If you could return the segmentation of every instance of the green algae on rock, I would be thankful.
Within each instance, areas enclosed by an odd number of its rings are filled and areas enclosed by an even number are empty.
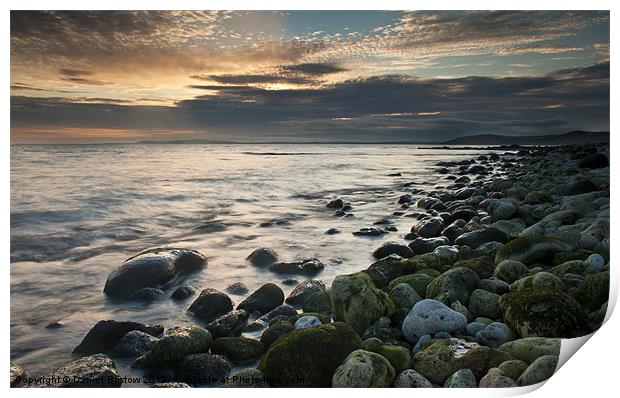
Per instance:
[[[381,355],[374,352],[359,349],[352,352],[336,370],[332,378],[332,387],[341,388],[390,387],[396,375],[395,370],[387,359]]]
[[[559,356],[561,341],[557,338],[535,337],[527,337],[509,342],[508,342],[500,346],[500,350],[507,352],[515,358],[523,361],[529,364],[539,357],[546,355],[552,355]]]
[[[447,305],[449,305],[456,301],[458,301],[465,305],[468,304],[470,295],[477,287],[480,278],[476,272],[468,268],[459,267],[448,270],[433,280],[427,287],[427,292],[426,297],[440,301]]]
[[[515,239],[504,245],[498,252],[496,256],[496,264],[506,259],[519,261],[527,265],[542,260],[553,257],[556,253],[570,251],[574,248],[564,241],[556,237],[548,236],[523,236]]]
[[[199,326],[189,326],[176,329],[165,335],[158,341],[150,352],[136,359],[134,363],[137,367],[152,368],[170,368],[175,367],[186,355],[201,353],[206,353],[210,348],[212,341],[212,337],[209,331]]]
[[[262,354],[264,347],[260,341],[244,337],[223,337],[213,340],[211,347],[211,352],[214,354],[218,354],[223,355],[232,361],[236,363],[252,361],[257,358]]]

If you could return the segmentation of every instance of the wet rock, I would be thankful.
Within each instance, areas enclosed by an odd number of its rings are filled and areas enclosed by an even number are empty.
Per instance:
[[[504,220],[511,219],[516,212],[519,208],[518,203],[516,200],[509,198],[503,199],[488,199],[482,202],[481,205],[486,206],[489,213],[493,218],[495,220]]]
[[[150,287],[146,287],[148,288],[143,288],[136,291],[129,295],[128,300],[135,301],[150,302],[154,301],[159,298],[164,294],[163,290]]]
[[[361,272],[349,275],[340,275],[335,278],[332,284],[331,290],[332,302],[332,313],[334,321],[340,321],[345,322],[351,326],[358,334],[362,332],[377,319],[383,316],[391,316],[395,311],[394,305],[386,293],[376,288],[371,279],[367,274]]]
[[[604,257],[599,254],[593,254],[588,256],[584,263],[585,267],[584,274],[588,274],[602,271],[604,270],[605,262]]]
[[[78,346],[73,349],[74,354],[88,355],[96,353],[104,353],[112,351],[121,338],[131,331],[135,330],[143,332],[153,336],[159,336],[164,331],[163,326],[159,325],[150,326],[135,322],[123,321],[106,320],[97,322],[86,335]]]
[[[421,336],[428,334],[434,334],[438,332],[452,332],[463,328],[467,325],[467,320],[465,316],[451,309],[442,303],[435,300],[426,299],[419,302],[414,306],[406,317],[403,322],[402,329],[403,336],[411,343],[415,343]]]
[[[445,272],[431,282],[427,287],[426,297],[437,300],[449,305],[456,301],[458,301],[465,305],[468,305],[470,295],[477,286],[480,278],[476,272],[468,268],[458,267],[449,270]]]
[[[269,270],[273,272],[287,274],[315,275],[323,270],[325,266],[322,262],[315,258],[310,259],[305,259],[300,261],[288,262],[280,262],[273,264],[269,266]]]
[[[303,312],[315,312],[330,316],[332,311],[331,304],[331,290],[327,289],[317,291],[309,295],[303,302]]]
[[[330,228],[324,233],[327,235],[333,235],[341,233],[341,231],[339,229],[335,228]]]
[[[235,282],[227,287],[225,290],[228,294],[243,295],[245,294],[249,291],[247,287],[244,283],[239,282]]]
[[[576,289],[574,296],[581,305],[590,312],[594,311],[601,307],[604,303],[608,301],[610,284],[610,276],[609,272],[599,272],[594,274],[586,275],[584,282]]]
[[[480,289],[475,289],[472,293],[469,299],[469,310],[476,316],[481,316],[493,319],[498,319],[501,315],[499,301],[500,295]]]
[[[444,388],[476,388],[477,384],[476,377],[470,369],[460,369],[454,373],[448,378],[444,384]]]
[[[429,253],[434,251],[437,247],[444,246],[450,244],[447,238],[442,236],[442,237],[431,238],[427,238],[419,237],[415,239],[409,244],[409,248],[411,252],[416,255],[421,254]],[[405,257],[404,255],[400,257]]]
[[[266,329],[263,333],[260,340],[263,345],[266,350],[281,336],[295,330],[295,328],[293,324],[287,320],[281,320],[275,322]]]
[[[578,195],[595,191],[599,190],[597,187],[592,181],[583,179],[578,180],[574,181],[567,186],[563,192],[563,194],[567,196]]]
[[[203,328],[198,326],[187,326],[178,328],[173,330],[159,339],[151,351],[137,359],[132,366],[146,368],[174,368],[182,359],[188,355],[207,352],[211,346],[212,338],[210,332]]]
[[[551,203],[553,202],[553,198],[548,192],[544,191],[530,191],[524,198],[523,202],[527,204],[534,204]]]
[[[523,386],[535,384],[542,382],[550,378],[554,373],[558,364],[558,357],[553,355],[546,355],[538,358],[533,362],[530,365],[522,374],[517,381],[519,385]]]
[[[486,256],[481,256],[455,262],[453,266],[455,268],[461,267],[468,268],[474,271],[481,278],[488,278],[492,276],[495,269],[495,265],[493,261],[490,257]]]
[[[189,306],[188,311],[192,313],[197,317],[207,322],[210,322],[234,309],[234,302],[225,294],[215,289],[208,288],[201,291],[199,297]]]
[[[108,276],[104,289],[105,294],[112,297],[125,299],[138,290],[149,287],[155,288],[168,282],[179,275],[199,270],[207,265],[207,258],[197,251],[185,249],[153,249],[148,250],[128,259]]]
[[[370,338],[363,341],[360,348],[364,350],[376,353],[382,356],[388,360],[397,374],[411,367],[411,355],[408,349],[400,345],[384,344],[379,338]]]
[[[442,218],[438,217],[430,217],[432,218],[423,219],[419,221],[412,228],[412,232],[416,233],[421,237],[427,238],[431,238],[439,236],[441,232],[444,228],[444,222]]]
[[[479,288],[496,294],[501,295],[510,291],[510,285],[506,282],[495,277],[491,277],[489,278],[480,280],[478,287]]]
[[[219,355],[204,354],[194,354],[186,356],[179,364],[176,370],[176,377],[179,381],[188,383],[194,385],[218,385],[223,384],[230,373],[232,369],[232,364],[226,358]]]
[[[21,367],[12,363],[10,365],[10,387],[19,387],[23,381],[27,376],[27,374],[25,370]]]
[[[133,330],[124,335],[117,343],[113,351],[113,355],[116,357],[125,357],[136,358],[145,354],[151,350],[159,339],[149,334],[137,330]]]
[[[499,263],[504,260],[515,260],[523,263],[527,265],[535,262],[553,258],[556,253],[571,251],[572,247],[567,243],[555,237],[549,236],[523,236],[515,239],[507,243],[497,252],[496,263]]]
[[[563,292],[547,288],[529,288],[503,295],[499,301],[504,321],[512,330],[522,337],[538,336],[570,338],[582,336],[591,332],[587,319],[587,315],[575,299]]]
[[[390,290],[389,297],[393,302],[396,308],[403,308],[409,310],[418,302],[422,300],[420,296],[411,286],[405,283],[400,283],[395,286]]]
[[[121,387],[122,383],[121,377],[116,369],[115,364],[109,357],[103,354],[97,354],[85,357],[68,363],[53,371],[51,374],[58,382],[49,386],[54,387],[66,388],[70,387],[93,387],[97,388],[108,387]]]
[[[423,376],[412,369],[407,369],[398,374],[395,379],[393,383],[392,387],[399,388],[432,388],[432,383]]]
[[[502,388],[517,387],[518,385],[514,380],[504,375],[502,371],[498,368],[490,368],[486,375],[481,378],[479,385],[480,388]]]
[[[259,341],[254,339],[243,337],[223,337],[213,340],[211,347],[211,352],[214,354],[218,354],[222,355],[236,363],[241,363],[251,361],[257,358],[262,354],[264,349],[263,344]]]
[[[345,203],[342,199],[338,198],[337,199],[331,200],[331,201],[327,203],[326,207],[330,209],[341,209],[345,204]]]
[[[512,283],[510,287],[511,291],[516,291],[529,288],[549,288],[561,291],[566,290],[563,281],[558,277],[550,273],[546,272],[538,272],[533,275],[520,279]]]
[[[307,298],[314,293],[325,290],[325,285],[322,281],[318,280],[306,280],[297,285],[294,289],[289,295],[286,299],[286,303],[290,305],[297,306],[302,306]]]
[[[392,254],[395,254],[401,257],[406,258],[413,257],[414,253],[408,246],[391,241],[383,244],[373,252],[373,257],[380,259],[388,256]]]
[[[520,377],[527,368],[529,364],[526,362],[519,360],[512,360],[501,363],[498,367],[506,377],[516,380]]]
[[[278,254],[272,249],[262,247],[264,248],[259,248],[253,251],[245,260],[248,261],[253,265],[258,267],[263,268],[267,267],[277,262],[279,258]]]
[[[519,261],[513,260],[502,260],[497,266],[494,272],[494,277],[508,283],[512,283],[524,276],[528,271],[527,266]]]
[[[252,368],[244,369],[240,371],[234,375],[228,378],[227,382],[220,387],[229,388],[268,388],[270,387],[266,380],[265,376],[263,374],[260,370]]]
[[[314,316],[309,315],[307,316],[303,316],[298,319],[297,320],[294,325],[295,330],[296,329],[302,329],[317,326],[322,324],[321,320],[318,318]]]
[[[488,325],[487,325],[480,331],[475,334],[476,339],[481,345],[490,346],[488,347],[498,348],[505,343],[514,339],[513,335],[509,327],[502,323],[498,322],[494,322]]]
[[[210,323],[205,327],[211,334],[213,338],[226,337],[232,334],[238,334],[247,323],[249,315],[247,311],[242,309],[243,310],[235,310],[219,317]]]
[[[559,356],[560,352],[560,339],[555,338],[537,337],[528,337],[509,342],[502,345],[500,349],[508,353],[515,358],[528,363],[531,363],[538,358],[545,355]]]
[[[358,236],[367,236],[372,237],[379,236],[383,235],[387,233],[385,230],[379,228],[369,227],[364,227],[366,228],[361,228],[360,230],[353,232],[353,235]]]
[[[417,273],[413,274],[406,275],[396,278],[389,283],[388,287],[388,291],[392,291],[396,286],[402,283],[407,284],[412,287],[417,294],[422,298],[426,297],[427,286],[433,281],[433,277],[423,273]]]
[[[350,326],[340,322],[336,322],[311,328],[298,329],[286,334],[274,342],[264,356],[258,367],[273,387],[330,387],[332,383],[332,377],[337,367],[346,359],[349,354],[358,348],[361,342],[358,336]]]
[[[339,388],[389,387],[392,385],[395,377],[395,372],[389,361],[382,356],[372,352],[361,350],[356,350],[349,355],[342,364],[336,370],[332,379],[332,387]]]
[[[455,240],[455,244],[467,246],[474,249],[485,243],[493,241],[501,243],[505,243],[507,240],[506,234],[502,231],[494,227],[489,227],[474,231],[465,233],[461,235]]]
[[[519,236],[523,231],[526,227],[526,223],[521,219],[517,218],[518,219],[504,220],[500,220],[493,223],[491,227],[499,230],[504,233],[507,239],[513,239]]]
[[[250,313],[257,311],[262,314],[267,313],[280,305],[284,302],[284,294],[281,288],[271,282],[263,285],[237,306],[237,310],[244,310]]]
[[[254,331],[259,330],[265,327],[273,320],[277,318],[289,318],[293,316],[297,315],[297,311],[292,307],[288,305],[283,304],[268,312],[267,314],[263,315],[244,329],[244,331]]]
[[[194,295],[195,291],[194,287],[188,286],[180,286],[172,293],[171,298],[175,300],[184,300]]]

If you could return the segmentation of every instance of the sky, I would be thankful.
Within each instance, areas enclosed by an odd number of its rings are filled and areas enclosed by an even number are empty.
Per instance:
[[[239,142],[436,142],[473,134],[531,135],[564,133],[573,130],[609,131],[609,11],[147,11],[11,11],[11,143],[75,143],[197,139]]]

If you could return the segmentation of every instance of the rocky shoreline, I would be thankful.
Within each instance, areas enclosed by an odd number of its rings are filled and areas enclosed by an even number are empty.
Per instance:
[[[609,146],[576,146],[521,148],[517,151],[488,154],[460,162],[438,162],[434,172],[443,177],[443,183],[427,190],[405,183],[384,221],[355,232],[364,248],[366,238],[394,232],[390,218],[411,217],[411,231],[377,248],[367,247],[377,261],[358,273],[337,276],[329,287],[318,278],[325,265],[313,258],[292,262],[282,261],[275,248],[258,248],[247,256],[248,263],[267,272],[302,279],[288,297],[276,283],[267,283],[236,305],[225,292],[248,292],[244,285],[236,282],[223,292],[208,287],[198,293],[192,287],[178,283],[183,275],[207,268],[207,258],[196,250],[163,248],[145,251],[127,260],[107,278],[104,293],[112,299],[151,301],[168,294],[173,300],[188,300],[187,309],[197,321],[192,326],[144,325],[136,322],[98,321],[73,351],[77,359],[42,377],[30,375],[16,363],[11,365],[11,387],[119,387],[132,381],[117,371],[114,358],[135,358],[132,366],[144,370],[146,383],[156,387],[509,387],[535,384],[551,377],[557,365],[561,339],[581,336],[595,331],[604,320],[609,292]],[[344,218],[353,208],[337,197],[324,206]],[[244,337],[249,332],[260,334],[260,338]],[[326,234],[340,233],[332,227]],[[247,368],[233,374],[233,368]]]

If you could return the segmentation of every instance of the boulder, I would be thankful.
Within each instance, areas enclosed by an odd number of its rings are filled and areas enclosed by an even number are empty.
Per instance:
[[[327,316],[331,316],[331,289],[326,289],[317,291],[309,295],[304,299],[302,308],[304,312],[314,312],[323,314]]]
[[[275,322],[268,327],[263,333],[260,340],[266,350],[280,337],[296,329],[290,321],[286,320],[281,320]]]
[[[507,241],[507,237],[506,233],[499,229],[494,227],[485,228],[465,233],[456,238],[454,243],[458,245],[463,245],[475,249],[485,243],[493,241],[495,242],[504,243]]]
[[[213,340],[211,347],[211,352],[214,354],[218,354],[223,355],[227,358],[236,363],[248,362],[257,358],[263,353],[264,347],[260,341],[254,339],[243,337],[222,337]]]
[[[263,285],[243,301],[237,306],[237,310],[244,310],[250,313],[257,311],[262,314],[267,313],[280,305],[284,302],[284,294],[281,288],[271,282]]]
[[[464,328],[467,323],[466,317],[462,314],[451,309],[444,304],[435,300],[426,299],[415,304],[409,313],[405,318],[402,325],[402,331],[403,335],[410,343],[415,344],[420,337],[427,334],[434,334],[438,332],[452,332]]]
[[[516,359],[501,363],[498,367],[506,377],[516,380],[522,375],[529,365],[527,362],[520,360]]]
[[[503,323],[498,322],[494,322],[488,325],[487,325],[481,330],[475,334],[476,339],[480,345],[488,346],[494,348],[498,348],[505,343],[514,339],[511,331],[509,327]]]
[[[437,247],[444,246],[449,244],[449,240],[443,236],[438,237],[430,238],[419,237],[415,238],[409,245],[408,248],[410,249],[411,255],[405,256],[398,254],[402,257],[411,257],[415,255],[423,254],[433,252]]]
[[[512,283],[510,286],[511,291],[515,292],[516,291],[528,288],[549,288],[561,291],[565,291],[565,287],[563,281],[558,277],[550,273],[542,271],[544,272],[538,272],[533,275],[526,277],[520,279]]]
[[[296,329],[300,329],[312,327],[317,326],[322,324],[321,320],[318,317],[310,315],[305,315],[307,316],[302,316],[297,319],[294,324],[294,328]]]
[[[412,274],[406,275],[396,278],[389,283],[388,287],[388,291],[392,291],[396,286],[402,283],[408,284],[421,297],[426,297],[427,286],[433,281],[434,277],[428,275],[423,273],[416,273]]]
[[[413,288],[409,285],[405,283],[400,283],[390,290],[389,297],[393,302],[396,309],[403,308],[409,310],[418,302],[422,300],[422,299]]]
[[[158,341],[150,352],[136,359],[133,366],[147,368],[175,368],[181,360],[188,355],[207,352],[211,346],[212,338],[210,332],[203,328],[198,326],[187,326],[175,329],[165,335]]]
[[[384,243],[373,252],[373,257],[380,259],[388,256],[394,254],[404,258],[408,258],[413,257],[414,253],[407,245],[400,244],[396,242],[390,241]]]
[[[591,332],[586,313],[574,298],[563,292],[547,288],[529,288],[505,294],[500,298],[499,303],[505,323],[520,337],[527,337],[536,336],[569,338],[582,336]]]
[[[304,259],[300,261],[288,262],[278,262],[273,264],[269,266],[269,270],[276,273],[289,274],[294,274],[311,276],[315,275],[319,273],[324,269],[325,265],[319,260],[315,258],[309,259]]]
[[[387,359],[378,354],[360,349],[352,352],[336,370],[332,379],[332,387],[339,388],[391,387],[395,377],[395,371]]]
[[[205,256],[195,250],[183,249],[165,249],[148,250],[128,259],[108,276],[104,288],[104,293],[111,297],[125,299],[138,290],[145,288],[156,288],[170,281],[177,276],[182,274],[196,271],[207,265],[207,260]]]
[[[432,383],[423,376],[412,369],[408,369],[399,373],[394,380],[392,387],[399,388],[433,388]]]
[[[420,236],[426,238],[431,238],[439,236],[444,227],[444,220],[440,217],[433,217],[429,218],[423,219],[413,226],[411,232],[415,232]]]
[[[385,344],[378,338],[370,338],[363,341],[360,348],[364,350],[380,354],[388,360],[397,373],[399,373],[411,367],[411,355],[409,350],[401,345]]]
[[[240,333],[241,329],[247,325],[249,315],[247,311],[243,310],[235,310],[217,318],[205,327],[211,334],[213,338],[227,337],[234,333],[236,334]]]
[[[120,339],[114,348],[113,353],[114,357],[127,357],[136,358],[145,354],[151,350],[159,339],[147,333],[136,330],[132,330]]]
[[[113,387],[121,387],[123,382],[121,377],[116,369],[115,363],[107,356],[103,354],[96,354],[90,356],[81,358],[70,362],[53,371],[50,376],[55,378],[58,382],[50,385],[52,387],[68,388],[71,387],[88,387],[92,388]]]
[[[90,355],[96,353],[106,353],[112,351],[121,338],[129,332],[134,330],[146,333],[152,336],[158,336],[162,334],[164,329],[162,325],[156,325],[150,326],[135,322],[107,320],[97,322],[86,335],[78,346],[74,347],[73,354]]]
[[[482,377],[479,384],[479,388],[504,388],[517,387],[518,385],[514,380],[504,375],[502,371],[498,368],[490,368],[486,375]]]
[[[271,321],[277,318],[286,319],[291,317],[297,315],[297,311],[292,307],[288,305],[284,304],[277,307],[266,314],[257,319],[246,327],[243,331],[254,331],[259,330],[268,326]]]
[[[256,267],[265,268],[277,262],[279,258],[278,254],[273,250],[269,248],[258,248],[251,253],[245,260],[249,262]]]
[[[581,168],[590,169],[596,169],[610,166],[609,165],[609,159],[604,154],[600,153],[591,154],[587,155],[581,159],[577,162],[577,166]]]
[[[350,325],[356,332],[361,333],[376,320],[383,316],[390,317],[395,311],[394,305],[386,293],[376,288],[371,279],[367,274],[361,272],[348,275],[340,275],[335,278],[331,286],[332,295],[332,314],[334,321],[341,321]]]
[[[134,292],[127,297],[127,300],[134,301],[139,301],[147,303],[154,301],[164,295],[164,291],[163,290],[151,287],[147,287],[138,290]]]
[[[427,286],[426,297],[440,301],[447,305],[449,305],[456,301],[458,301],[467,306],[469,302],[469,298],[472,292],[477,288],[480,278],[476,272],[468,268],[458,267],[448,270],[435,279]]]
[[[592,274],[586,276],[584,281],[575,291],[574,296],[583,307],[590,312],[596,311],[598,309],[609,299],[610,281],[610,274],[608,270],[607,272],[599,272]]]
[[[469,369],[459,369],[449,377],[444,384],[444,388],[477,388],[477,383],[476,378],[473,372]]]
[[[532,264],[536,262],[553,259],[554,255],[560,252],[565,252],[570,251],[574,248],[570,244],[554,236],[523,236],[515,239],[504,245],[498,252],[495,261],[499,263],[504,260],[515,260],[527,265]]]
[[[538,358],[545,355],[550,355],[559,356],[560,352],[560,339],[555,338],[537,337],[528,337],[508,342],[499,347],[501,350],[506,352],[515,358],[523,361],[529,364]]]
[[[558,357],[553,355],[546,355],[538,358],[530,364],[517,381],[519,385],[523,386],[535,384],[542,382],[550,378],[554,373],[558,364]]]
[[[337,367],[346,359],[349,354],[358,348],[361,342],[359,337],[351,327],[341,322],[337,322],[310,328],[294,330],[277,339],[266,352],[258,368],[266,377],[272,387],[330,387],[332,383],[332,377]]]
[[[195,294],[195,290],[193,287],[189,286],[180,286],[171,294],[171,298],[175,300],[184,300],[194,295]]]
[[[497,278],[510,284],[514,282],[522,277],[527,274],[528,270],[527,266],[519,261],[513,260],[502,260],[496,267],[493,275]]]
[[[486,256],[481,256],[458,261],[453,264],[454,268],[463,267],[471,269],[477,273],[480,278],[488,278],[492,276],[495,269],[495,265],[493,261],[490,257]]]
[[[325,285],[322,281],[318,280],[307,280],[298,284],[289,295],[286,299],[286,303],[293,306],[302,306],[307,298],[314,293],[325,290]]]
[[[495,319],[499,318],[501,315],[499,304],[500,295],[481,289],[475,289],[472,293],[469,299],[469,310],[476,316],[480,316]]]
[[[188,311],[194,314],[194,316],[206,322],[211,322],[221,316],[233,310],[234,304],[230,297],[223,293],[215,289],[209,288],[205,288],[200,294],[198,298],[192,303],[188,309]]]
[[[226,358],[219,355],[212,355],[203,353],[201,354],[194,354],[186,356],[179,364],[176,370],[176,380],[194,385],[219,385],[225,382],[232,369],[232,364]]]

